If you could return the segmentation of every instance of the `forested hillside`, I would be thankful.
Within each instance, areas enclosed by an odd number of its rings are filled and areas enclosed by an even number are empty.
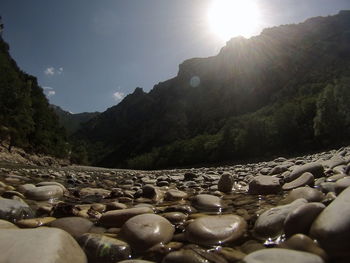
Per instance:
[[[327,147],[331,145],[344,143],[349,137],[349,107],[347,102],[350,98],[350,11],[341,11],[338,15],[312,18],[300,24],[287,25],[266,29],[258,36],[250,39],[234,38],[214,57],[189,59],[180,65],[178,75],[174,78],[158,84],[147,94],[139,87],[121,102],[92,120],[76,133],[74,137],[86,142],[90,160],[94,164],[113,167],[155,168],[237,160],[287,152],[296,152]]]
[[[38,84],[36,78],[27,74],[20,70],[15,61],[10,57],[8,44],[0,37],[0,139],[1,143],[7,143],[10,151],[13,145],[20,147],[30,152],[47,154],[59,157],[66,157],[68,154],[68,146],[64,129],[59,125],[57,116],[50,107],[47,99],[44,94],[42,89]]]

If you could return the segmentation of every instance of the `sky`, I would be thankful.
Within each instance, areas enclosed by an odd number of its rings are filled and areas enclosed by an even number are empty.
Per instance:
[[[208,18],[215,1],[232,2],[230,8],[224,7],[227,13],[231,14],[231,9],[237,9],[236,16],[242,16],[241,21],[230,21],[233,27],[244,27],[248,22],[243,17],[251,19],[249,15],[259,12],[259,18],[253,30],[246,37],[259,34],[263,28],[284,24],[299,23],[311,17],[337,14],[341,10],[350,9],[350,0],[58,0],[0,0],[0,14],[5,27],[2,38],[10,44],[10,53],[22,70],[37,77],[39,84],[43,89],[50,102],[72,113],[102,111],[118,103],[137,87],[141,87],[146,91],[152,90],[153,86],[177,75],[178,67],[184,60],[196,57],[215,56],[228,40],[218,34]],[[252,1],[257,10],[253,12],[240,11],[241,3]],[[221,19],[224,15],[219,13],[210,18],[215,21]]]

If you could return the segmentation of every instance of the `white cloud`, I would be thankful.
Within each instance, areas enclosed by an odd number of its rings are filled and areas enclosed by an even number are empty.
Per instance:
[[[49,76],[53,76],[55,74],[55,70],[54,67],[49,67],[45,69],[44,73]]]
[[[63,67],[58,67],[60,68],[56,69],[53,67],[49,67],[44,70],[45,75],[49,76],[53,76],[53,75],[57,74],[59,75],[63,73]]]
[[[118,101],[122,100],[125,94],[125,93],[117,91],[118,92],[113,93],[113,96],[116,101]]]
[[[55,90],[51,87],[44,86],[43,88],[44,92],[44,93],[47,97],[51,97],[55,95],[56,94]]]

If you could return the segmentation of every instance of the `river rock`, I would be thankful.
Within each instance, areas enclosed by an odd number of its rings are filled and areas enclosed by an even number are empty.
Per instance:
[[[324,204],[315,202],[316,203],[307,203],[300,206],[290,213],[289,214],[285,220],[284,225],[284,230],[286,237],[289,237],[295,234],[299,233],[308,234],[310,229],[311,225],[318,215],[322,212],[325,207],[325,205]]]
[[[314,184],[314,178],[313,174],[309,173],[310,172],[306,172],[304,173],[294,180],[284,184],[282,188],[284,190],[289,190],[304,186],[308,185],[309,186],[313,186]]]
[[[335,190],[335,192],[337,195],[341,193],[342,191],[350,186],[350,177],[348,176],[343,178],[336,181],[336,182],[334,186]]]
[[[12,223],[8,221],[4,220],[1,220],[0,218],[0,230],[3,229],[18,229],[18,227]]]
[[[301,166],[299,166],[293,169],[292,172],[285,177],[286,182],[290,182],[294,180],[304,173],[309,172],[315,177],[313,178],[319,178],[323,176],[324,176],[324,168],[322,165],[322,164],[315,162],[311,163],[308,163]]]
[[[41,186],[29,189],[25,192],[25,196],[29,199],[39,201],[44,201],[52,199],[58,199],[62,197],[64,192],[63,193],[63,189],[60,186],[56,185],[44,185],[46,186]]]
[[[307,252],[318,255],[319,256],[326,261],[327,261],[328,257],[326,253],[323,249],[319,247],[320,246],[309,237],[303,234],[295,234],[288,239],[282,243],[278,245],[279,248],[283,248],[297,250]]]
[[[157,244],[161,243],[165,244],[169,242],[172,238],[175,230],[172,224],[166,219],[158,215],[152,214],[143,214],[131,218],[124,224],[121,230],[121,235],[131,246],[133,250],[138,251],[144,251],[148,249]]]
[[[278,248],[273,248],[269,249],[259,250],[248,255],[244,258],[243,262],[246,263],[282,263],[280,262],[287,263],[324,263],[323,259],[316,255],[307,252],[303,252],[294,250]]]
[[[294,189],[293,190],[289,192],[289,193],[286,197],[282,202],[282,203],[287,204],[292,202],[296,200],[301,198],[305,199],[309,202],[320,202],[324,199],[325,195],[320,191],[314,188],[308,187],[302,187]]]
[[[89,262],[100,263],[113,263],[118,262],[121,260],[128,259],[131,255],[131,251],[130,247],[126,242],[100,234],[87,233],[83,235],[78,238],[79,243],[85,252],[88,258]]]
[[[26,203],[15,200],[10,199],[0,198],[0,219],[4,219],[8,221],[15,222],[19,220],[28,218],[32,218],[34,217],[34,213],[33,211]]]
[[[90,220],[84,218],[78,217],[63,217],[65,218],[60,218],[54,221],[49,224],[51,227],[59,228],[63,230],[64,230],[70,234],[75,238],[77,238],[86,233],[92,228],[93,224]]]
[[[256,237],[263,239],[270,238],[275,238],[282,234],[283,229],[285,220],[290,213],[297,208],[307,203],[306,199],[298,199],[287,205],[279,206],[269,209],[259,216],[255,223],[254,229],[254,233]]]
[[[350,187],[348,187],[332,202],[323,210],[313,223],[310,231],[310,235],[318,240],[321,245],[331,257],[344,260],[346,258],[350,257],[349,243],[350,237]]]
[[[218,216],[207,216],[201,217],[196,219],[186,227],[185,234],[188,241],[197,244],[202,245],[209,246],[222,244],[228,242],[234,241],[238,239],[243,236],[247,229],[247,225],[245,221],[242,217],[235,215],[222,215]]]
[[[261,175],[253,178],[253,179],[249,184],[249,193],[254,194],[276,194],[280,192],[282,188],[281,187],[279,179],[275,177],[269,176]]]
[[[194,197],[192,201],[193,206],[199,210],[206,211],[218,211],[222,209],[222,200],[218,197],[213,195],[205,194],[199,194]]]
[[[40,227],[42,228],[30,229],[0,229],[0,262],[23,263],[33,262],[48,263],[86,263],[87,261],[86,256],[78,244],[69,234],[62,230],[54,228]]]
[[[55,220],[57,219],[53,217],[40,217],[42,218],[39,218],[23,219],[16,222],[16,225],[22,228],[34,228],[46,225]]]
[[[232,175],[228,173],[223,173],[220,178],[218,182],[218,190],[224,193],[229,193],[233,190],[232,189],[234,182]]]
[[[176,201],[180,200],[185,199],[188,197],[188,194],[185,192],[179,190],[171,189],[165,193],[165,195],[164,200],[169,201]]]
[[[135,216],[148,213],[154,213],[154,211],[149,207],[134,207],[136,208],[132,208],[117,210],[109,211],[105,213],[104,212],[99,220],[99,224],[109,227],[121,227],[126,221]]]

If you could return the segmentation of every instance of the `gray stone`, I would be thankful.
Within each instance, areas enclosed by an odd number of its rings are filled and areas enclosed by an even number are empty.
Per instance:
[[[345,259],[350,256],[349,244],[350,236],[350,187],[348,187],[331,203],[323,210],[313,223],[310,231],[310,235],[318,240],[321,245],[326,251],[328,254],[335,258]]]
[[[61,218],[57,219],[49,224],[52,227],[59,228],[63,230],[64,230],[70,234],[75,238],[77,238],[86,233],[90,230],[93,225],[93,223],[89,220],[85,218],[77,217],[63,217],[65,218]]]
[[[23,263],[33,262],[48,263],[86,263],[87,261],[86,256],[78,244],[69,234],[62,230],[54,228],[40,227],[42,228],[30,229],[0,229],[0,262]]]
[[[337,195],[341,193],[342,191],[350,186],[350,177],[345,177],[337,181],[336,182],[334,186],[335,190],[335,192]]]
[[[294,189],[293,190],[289,192],[289,193],[286,197],[286,198],[281,202],[285,204],[290,203],[296,200],[301,198],[305,199],[309,202],[321,202],[324,198],[324,194],[320,191],[314,188],[308,187],[302,187]]]
[[[220,178],[218,182],[218,190],[224,193],[228,193],[232,191],[232,189],[234,182],[232,175],[228,173],[223,173]]]
[[[253,178],[253,179],[249,184],[249,193],[254,194],[276,194],[280,192],[282,188],[281,187],[279,179],[275,177],[269,176],[260,175]]]
[[[135,207],[133,208],[125,209],[108,211],[108,212],[102,214],[101,218],[99,220],[99,224],[109,227],[121,227],[126,221],[135,216],[148,213],[154,213],[154,211],[149,207]]]
[[[193,206],[199,210],[204,211],[218,211],[222,209],[222,200],[218,197],[213,195],[205,194],[199,194],[194,197],[192,201]]]
[[[46,186],[41,186],[29,189],[25,192],[25,194],[26,198],[38,201],[44,201],[52,199],[57,199],[62,197],[64,192],[63,193],[63,189],[60,186],[56,185],[44,185]]]
[[[9,199],[0,198],[0,219],[4,219],[8,221],[15,222],[19,220],[28,218],[32,218],[34,217],[34,213],[33,211],[26,203],[15,200]]]
[[[121,260],[128,259],[131,255],[131,251],[130,247],[127,243],[117,239],[102,235],[103,234],[95,234],[89,233],[81,236],[78,238],[79,243],[85,252],[88,258],[89,262],[100,263],[113,263],[118,262]]]
[[[307,172],[304,173],[294,180],[289,182],[289,183],[284,184],[282,188],[284,190],[289,190],[304,186],[308,185],[309,186],[313,186],[314,184],[314,177],[311,173]]]
[[[207,216],[201,217],[196,219],[186,227],[185,233],[187,240],[193,243],[201,245],[209,245],[209,246],[222,244],[228,242],[237,240],[243,236],[247,229],[247,225],[245,221],[242,217],[235,215],[224,215],[220,216]]]
[[[308,234],[310,229],[311,225],[318,215],[322,212],[325,207],[325,205],[321,203],[315,203],[307,203],[297,208],[289,214],[285,220],[284,225],[284,230],[286,237],[289,237],[295,234],[299,233]]]
[[[319,178],[324,176],[324,167],[319,163],[314,162],[312,163],[308,163],[301,166],[299,166],[293,169],[293,171],[287,176],[285,178],[286,181],[289,182],[294,180],[304,173],[307,172],[311,172],[309,173],[313,174],[314,178]]]
[[[254,229],[254,233],[257,238],[265,239],[268,238],[275,238],[282,234],[285,220],[290,213],[297,208],[308,202],[304,199],[298,199],[287,205],[279,206],[269,209],[259,216],[255,223]]]
[[[121,235],[130,245],[134,251],[144,251],[150,248],[155,245],[160,243],[165,244],[169,242],[172,238],[175,230],[172,224],[166,219],[158,215],[152,214],[143,214],[131,218],[124,224],[121,230]]]
[[[303,252],[294,250],[278,248],[273,248],[269,249],[259,250],[248,255],[244,258],[243,262],[246,263],[282,263],[280,262],[287,263],[324,263],[323,259],[317,255],[306,252]]]

